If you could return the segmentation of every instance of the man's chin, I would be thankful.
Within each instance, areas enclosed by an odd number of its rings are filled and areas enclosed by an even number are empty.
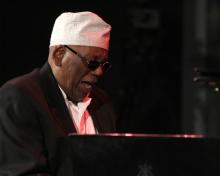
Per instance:
[[[77,102],[83,102],[85,98],[89,97],[90,93],[90,92],[86,93],[85,93],[80,96],[77,98]]]

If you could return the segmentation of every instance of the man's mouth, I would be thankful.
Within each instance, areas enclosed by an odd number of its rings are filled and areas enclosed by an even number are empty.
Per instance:
[[[82,81],[81,83],[85,89],[89,90],[90,91],[95,83],[95,81]]]
[[[88,89],[92,88],[93,84],[91,82],[83,81],[82,84]]]

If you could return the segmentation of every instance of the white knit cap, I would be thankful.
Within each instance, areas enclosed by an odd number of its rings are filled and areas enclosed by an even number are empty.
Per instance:
[[[76,13],[68,12],[63,13],[59,16],[58,17],[55,22],[53,28],[50,41],[50,46],[59,45],[74,45],[89,46],[93,46],[103,48],[108,50],[109,49],[109,45],[111,26],[108,24],[101,18],[97,15],[91,12],[85,11],[87,12],[80,12]]]

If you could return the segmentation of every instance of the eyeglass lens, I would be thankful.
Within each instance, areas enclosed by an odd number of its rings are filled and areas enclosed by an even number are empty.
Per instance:
[[[93,61],[95,60],[91,61],[88,61],[88,68],[92,70],[94,70],[98,68],[100,65],[102,68],[103,72],[107,72],[111,67],[111,64],[108,62],[106,62],[102,64],[97,61]]]

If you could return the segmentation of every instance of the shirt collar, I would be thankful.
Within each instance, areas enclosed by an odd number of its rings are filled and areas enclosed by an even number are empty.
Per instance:
[[[77,107],[80,109],[82,108],[83,110],[85,108],[86,109],[90,103],[92,99],[93,98],[91,98],[88,96],[86,96],[83,100],[82,102],[78,102],[76,106]],[[71,101],[69,100],[68,99],[66,93],[64,92],[62,88],[58,85],[60,89],[65,100],[66,101]]]

